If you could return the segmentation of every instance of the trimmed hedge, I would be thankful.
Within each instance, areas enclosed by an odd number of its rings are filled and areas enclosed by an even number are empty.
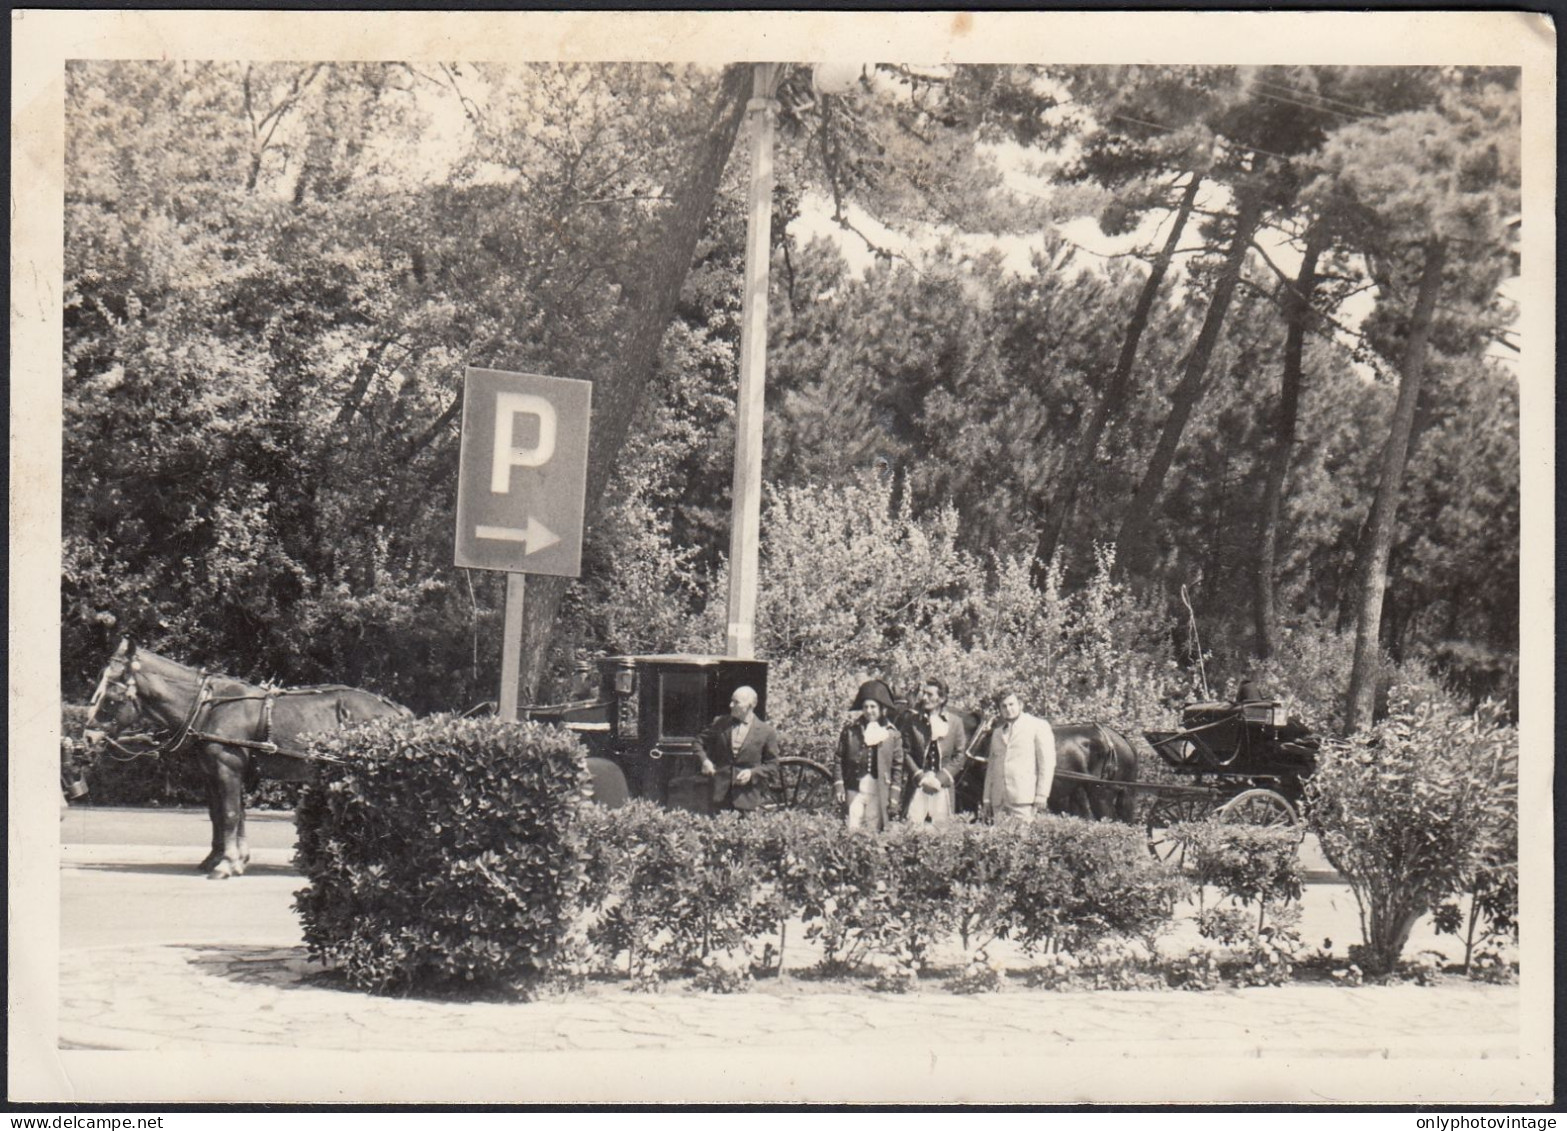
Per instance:
[[[352,985],[377,992],[413,989],[530,992],[566,940],[587,875],[582,812],[588,791],[584,748],[569,732],[537,724],[437,716],[418,719],[383,719],[317,737],[314,750],[342,761],[322,764],[318,780],[305,788],[297,810],[297,865],[310,883],[295,900],[311,955],[336,966]]]
[[[1293,833],[1205,823],[1177,828],[1194,871],[1190,876],[1152,857],[1138,828],[1050,816],[1027,826],[992,827],[959,820],[939,829],[898,824],[881,834],[847,830],[837,817],[799,813],[708,817],[637,802],[613,810],[587,804],[583,749],[571,734],[541,725],[447,718],[384,720],[322,737],[317,750],[341,758],[307,789],[298,810],[298,864],[311,885],[295,897],[311,955],[336,965],[353,986],[380,992],[395,990],[534,993],[545,979],[567,989],[592,977],[629,978],[633,989],[652,990],[688,976],[694,989],[743,991],[754,977],[802,968],[801,942],[813,944],[816,976],[871,975],[878,990],[909,990],[942,959],[955,992],[993,991],[1003,980],[986,950],[1007,939],[1033,960],[1033,984],[1064,988],[1129,988],[1271,983],[1288,978],[1296,937],[1290,927],[1301,887]],[[1176,921],[1176,904],[1195,897],[1199,930],[1215,946],[1172,959],[1159,955],[1158,942]]]
[[[1220,951],[1189,955],[1188,966],[1201,966],[1200,987],[1219,977],[1241,985],[1281,984],[1289,980],[1304,947],[1297,929],[1304,878],[1299,859],[1300,830],[1295,828],[1238,826],[1211,821],[1177,824],[1170,835],[1183,844],[1197,883],[1198,902],[1197,925],[1202,936],[1220,945]],[[1211,907],[1206,896],[1210,888],[1217,895]]]
[[[1149,856],[1139,830],[1120,825],[1048,817],[1029,826],[999,828],[960,822],[938,829],[897,825],[880,835],[848,831],[837,818],[798,813],[708,818],[636,804],[613,811],[590,807],[583,812],[588,856],[581,911],[582,972],[615,973],[622,959],[635,987],[652,989],[671,976],[723,969],[755,974],[780,969],[788,952],[787,927],[797,921],[820,950],[819,972],[833,976],[862,968],[881,969],[890,988],[926,968],[936,947],[956,942],[971,960],[998,938],[1017,938],[1027,952],[1090,948],[1110,938],[1140,942],[1147,952],[1172,920],[1171,907],[1190,890],[1187,879]]]

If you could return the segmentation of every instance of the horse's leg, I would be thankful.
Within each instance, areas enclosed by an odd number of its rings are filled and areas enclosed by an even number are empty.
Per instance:
[[[236,859],[235,874],[243,874],[250,860],[250,855],[246,833],[246,813],[244,801],[244,794],[243,777],[241,779],[238,808],[238,814],[236,838]]]
[[[223,857],[223,830],[221,794],[218,782],[218,770],[214,759],[203,752],[199,755],[211,832],[210,852],[197,866],[197,871],[210,872]]]
[[[223,832],[222,857],[209,875],[209,879],[224,879],[244,873],[244,863],[241,857],[240,836],[243,817],[243,784],[244,758],[220,747],[210,748],[220,795],[220,814]]]

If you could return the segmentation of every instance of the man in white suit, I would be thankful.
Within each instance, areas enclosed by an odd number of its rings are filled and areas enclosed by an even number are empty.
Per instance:
[[[999,698],[1002,717],[991,733],[984,789],[984,816],[995,820],[1031,822],[1037,812],[1043,812],[1047,805],[1055,770],[1056,754],[1053,731],[1047,721],[1023,711],[1017,693],[1007,690]]]

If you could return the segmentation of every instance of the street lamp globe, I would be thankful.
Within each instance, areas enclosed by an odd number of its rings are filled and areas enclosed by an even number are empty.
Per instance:
[[[815,64],[812,69],[812,81],[813,87],[818,95],[845,95],[855,89],[862,76],[865,64],[857,62],[826,62]]]

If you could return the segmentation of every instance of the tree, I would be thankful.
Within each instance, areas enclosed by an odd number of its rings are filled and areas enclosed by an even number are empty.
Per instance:
[[[704,121],[695,129],[683,153],[682,174],[671,192],[672,202],[651,237],[644,239],[621,286],[620,311],[625,321],[613,351],[594,376],[597,410],[589,451],[586,522],[593,522],[635,412],[653,375],[659,352],[701,231],[733,144],[750,90],[751,67],[730,66],[722,74]],[[564,578],[541,577],[530,586],[523,625],[522,669],[519,680],[525,698],[531,698],[544,669],[557,609],[569,583]]]
[[[1476,253],[1465,258],[1465,298],[1478,293],[1487,303],[1501,274],[1505,249],[1501,224],[1517,205],[1517,94],[1495,85],[1472,91],[1458,88],[1445,99],[1441,110],[1412,111],[1343,127],[1324,150],[1315,199],[1355,228],[1377,262],[1388,305],[1402,314],[1399,393],[1382,453],[1378,485],[1356,560],[1356,657],[1347,694],[1346,723],[1352,731],[1372,720],[1381,635],[1381,615],[1405,466],[1427,362],[1428,345],[1436,329],[1438,304],[1455,239]]]

